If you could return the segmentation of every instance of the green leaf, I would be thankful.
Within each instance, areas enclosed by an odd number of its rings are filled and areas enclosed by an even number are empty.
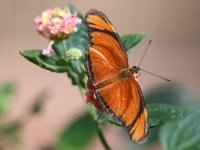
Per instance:
[[[129,34],[121,36],[122,41],[125,47],[126,52],[128,53],[132,52],[132,48],[133,48],[138,44],[140,43],[142,39],[147,35],[144,34]]]
[[[151,118],[149,120],[149,128],[155,128],[160,126],[164,124],[164,122],[160,120]]]
[[[176,125],[181,121],[183,114],[183,110],[179,107],[175,105],[164,104],[160,103],[154,103],[152,104],[147,104],[147,108],[149,119],[149,127],[151,128],[148,140],[148,143],[151,144],[155,142],[158,137],[158,132],[160,128],[158,128],[159,126],[163,127],[161,126],[166,123],[171,123]]]
[[[200,121],[199,117],[200,115],[200,109],[188,115],[184,120],[183,119],[175,130],[171,130],[172,126],[168,125],[163,127],[160,133],[160,138],[163,145],[169,145],[169,147],[166,147],[165,150],[194,150],[199,149],[200,137],[200,125],[199,127]]]
[[[67,62],[63,59],[60,57],[55,55],[55,56],[48,57],[41,55],[41,50],[27,50],[19,53],[28,60],[41,67],[50,71],[61,73],[66,72],[70,69],[67,68],[69,68]]]
[[[83,88],[86,88],[87,76],[86,78],[85,70],[83,62],[80,61],[82,60],[70,60],[69,64],[69,68],[68,68],[69,70],[67,72],[68,77],[72,80],[72,84],[75,85],[77,85]]]
[[[184,111],[183,116],[186,117],[191,114],[191,113],[200,109],[200,105],[199,102],[195,102],[197,103],[193,103],[189,106],[184,107]]]
[[[163,126],[161,128],[159,132],[159,138],[163,148],[163,150],[170,150],[170,144],[169,142],[172,138],[177,128],[177,126],[173,124],[169,123],[168,123]]]
[[[64,58],[66,54],[66,51],[70,48],[67,47],[66,42],[68,40],[64,39],[59,41],[58,41],[53,44],[52,46],[56,54],[61,57]]]
[[[200,125],[199,127],[200,121],[199,117],[200,115],[200,109],[194,112],[183,120],[178,127],[172,139],[173,139],[171,145],[173,149],[181,150],[186,149],[199,149],[200,137]],[[195,147],[197,148],[194,148]]]
[[[182,118],[183,112],[181,108],[177,106],[173,105],[165,104],[148,104],[147,107],[147,109],[149,116],[150,119],[154,119],[158,121],[161,121],[161,123],[171,122],[177,124]],[[154,126],[153,124],[152,126]],[[150,125],[151,127],[151,124]]]
[[[89,144],[95,135],[96,134],[96,130],[94,122],[92,118],[89,114],[84,114],[71,123],[67,128],[65,128],[61,134],[60,139],[58,145],[58,150],[78,150],[82,149]]]
[[[6,83],[1,85],[0,86],[0,116],[6,112],[9,106],[11,99],[12,95],[13,97],[14,89],[14,85],[11,83]]]
[[[169,122],[177,124],[182,119],[183,113],[182,109],[180,107],[172,105],[166,104],[148,104],[147,107],[147,109],[149,117],[149,126],[150,128],[154,128],[163,125],[165,123]],[[108,116],[107,118],[109,122],[118,126],[123,126],[121,122],[118,120],[112,117]]]

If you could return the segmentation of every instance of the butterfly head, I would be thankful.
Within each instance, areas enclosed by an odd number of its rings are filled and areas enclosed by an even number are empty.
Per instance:
[[[134,74],[138,74],[141,69],[140,66],[133,66],[132,69],[133,67],[133,72]]]

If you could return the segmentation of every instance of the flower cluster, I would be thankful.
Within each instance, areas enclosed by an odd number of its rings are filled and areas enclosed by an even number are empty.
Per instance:
[[[77,14],[75,13],[71,13],[69,9],[65,9],[63,10],[59,8],[54,8],[56,9],[49,9],[43,12],[42,15],[35,18],[35,22],[38,32],[44,36],[51,39],[52,40],[65,38],[69,36],[72,32],[76,32],[77,30],[77,25],[81,23],[81,19],[77,17]]]

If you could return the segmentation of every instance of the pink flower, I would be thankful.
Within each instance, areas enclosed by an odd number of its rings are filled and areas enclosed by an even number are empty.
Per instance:
[[[52,48],[53,43],[54,45],[54,41],[51,40],[49,43],[47,48],[42,50],[42,55],[49,57],[55,55],[55,53],[53,49]]]
[[[37,17],[34,21],[38,32],[43,35],[43,36],[51,39],[52,40],[67,38],[72,32],[76,32],[78,30],[76,26],[82,22],[80,18],[78,18],[76,12],[72,14],[69,9],[65,9],[63,10],[59,8],[55,8],[53,9],[49,9],[43,12],[42,15]]]

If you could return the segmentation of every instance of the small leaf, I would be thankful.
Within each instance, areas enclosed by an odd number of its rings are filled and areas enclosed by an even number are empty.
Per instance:
[[[61,73],[63,72],[67,72],[68,70],[68,65],[66,61],[60,57],[55,55],[55,56],[48,57],[41,55],[41,50],[27,50],[19,53],[26,58],[28,60],[41,67],[50,71]]]
[[[122,41],[125,47],[126,52],[128,53],[132,52],[132,48],[133,48],[138,44],[142,41],[141,40],[145,37],[145,34],[129,34],[121,36]]]
[[[148,112],[150,120],[151,119],[155,119],[162,122],[163,123],[170,122],[175,123],[177,124],[182,118],[183,112],[181,108],[177,106],[166,104],[148,104],[147,107]],[[150,125],[151,127],[151,124]]]
[[[14,85],[11,83],[6,83],[0,86],[0,116],[7,111],[9,104],[10,104],[11,98],[14,92]]]
[[[72,150],[76,150],[83,149],[86,145],[90,144],[89,143],[95,135],[96,134],[96,130],[94,122],[92,118],[89,114],[85,114],[81,116],[76,120],[74,121],[66,128],[65,128],[61,134],[60,139],[58,145],[58,150],[67,150],[65,149]]]

